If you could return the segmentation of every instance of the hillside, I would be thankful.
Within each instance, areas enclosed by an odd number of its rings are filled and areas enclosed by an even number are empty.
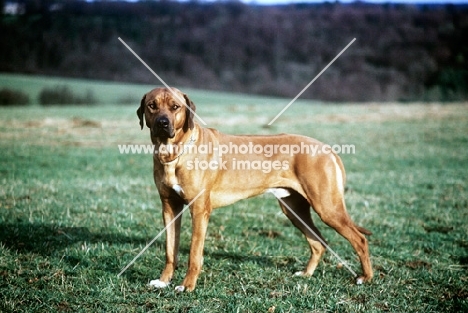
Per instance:
[[[330,101],[411,101],[415,100],[444,101],[468,99],[468,10],[466,6],[417,6],[325,3],[316,5],[250,6],[235,2],[214,3],[138,2],[67,2],[58,7],[44,2],[27,2],[25,14],[14,16],[1,16],[0,29],[3,39],[0,44],[0,71],[110,80],[126,82],[153,83],[157,80],[119,41],[118,36],[129,44],[152,68],[170,84],[187,87],[293,97],[308,83],[355,37],[356,41],[305,93],[302,97]]]

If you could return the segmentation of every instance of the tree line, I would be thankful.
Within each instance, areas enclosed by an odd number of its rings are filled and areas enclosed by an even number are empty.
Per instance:
[[[331,3],[266,6],[248,5],[237,2],[222,2],[208,3],[198,2],[146,1],[136,2],[98,1],[91,2],[77,1],[56,2],[25,1],[25,14],[1,16],[0,71],[148,83],[160,83],[127,49],[118,39],[122,39],[155,71],[171,85],[209,89],[293,97],[305,86],[355,37],[356,40],[305,93],[302,97],[329,101],[447,101],[468,99],[468,6],[455,5],[349,4]]]

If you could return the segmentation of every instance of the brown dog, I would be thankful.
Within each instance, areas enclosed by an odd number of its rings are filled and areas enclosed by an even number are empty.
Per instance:
[[[304,271],[297,273],[306,276],[312,275],[325,249],[323,238],[311,220],[310,207],[314,209],[321,219],[349,241],[359,256],[363,273],[357,280],[358,284],[369,280],[373,277],[367,241],[364,235],[370,232],[354,224],[345,208],[344,195],[345,172],[340,158],[330,151],[329,147],[314,139],[302,136],[285,134],[269,136],[235,136],[223,134],[214,129],[200,127],[194,120],[195,105],[187,96],[176,89],[157,88],[145,94],[137,111],[141,127],[145,124],[150,129],[152,142],[155,146],[154,163],[154,179],[162,202],[164,223],[167,227],[166,248],[166,265],[159,279],[149,283],[159,288],[168,286],[176,267],[180,236],[181,218],[173,219],[182,211],[185,204],[189,204],[192,218],[192,234],[188,270],[182,284],[176,287],[177,291],[193,290],[202,267],[204,242],[210,215],[213,209],[231,204],[239,200],[270,192],[276,196],[285,215],[304,233],[311,250],[311,257]]]

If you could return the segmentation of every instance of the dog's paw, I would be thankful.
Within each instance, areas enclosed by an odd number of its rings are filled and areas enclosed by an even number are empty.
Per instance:
[[[185,286],[181,286],[183,285],[179,286],[176,286],[175,289],[176,292],[184,292],[185,290]]]
[[[293,276],[304,276],[304,272],[302,271],[298,271],[294,273]]]
[[[364,278],[362,277],[358,277],[356,280],[356,284],[358,285],[362,285],[364,282]]]
[[[158,279],[156,280],[151,280],[149,284],[149,286],[151,286],[155,288],[164,288],[168,286],[170,284],[165,282],[164,282]]]

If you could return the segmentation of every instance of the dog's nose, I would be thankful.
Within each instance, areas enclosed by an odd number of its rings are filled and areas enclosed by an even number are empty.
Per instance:
[[[161,117],[157,119],[156,122],[157,127],[162,128],[168,128],[169,126],[169,119],[166,117]]]

